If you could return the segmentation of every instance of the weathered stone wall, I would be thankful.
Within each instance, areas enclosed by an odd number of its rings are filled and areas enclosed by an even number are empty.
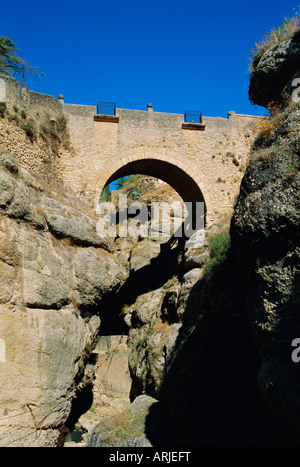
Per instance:
[[[56,141],[57,151],[53,151],[53,140],[49,134],[45,134],[41,137],[41,129],[46,125],[51,132],[51,125],[55,123],[56,119],[62,117],[62,103],[52,96],[39,93],[33,92],[21,86],[19,82],[12,78],[0,77],[0,102],[5,109],[4,113],[0,119],[0,147],[4,148],[10,152],[22,166],[33,174],[38,175],[48,181],[62,181],[60,170],[60,158],[64,158],[66,153],[72,154],[72,149],[64,147]],[[31,121],[36,131],[34,138],[29,138],[23,127]]]
[[[61,170],[65,183],[95,203],[99,198],[101,191],[107,182],[113,178],[114,173],[120,174],[123,167],[135,161],[150,160],[154,168],[152,173],[147,175],[159,176],[170,183],[172,166],[162,169],[160,160],[178,167],[198,184],[206,202],[208,214],[208,223],[231,214],[246,164],[250,147],[259,127],[259,118],[231,113],[228,118],[203,117],[205,131],[193,131],[182,128],[183,116],[178,114],[169,114],[144,111],[117,109],[116,114],[119,118],[119,122],[94,121],[93,117],[96,111],[95,107],[79,106],[64,104],[64,112],[68,117],[71,140],[76,152],[76,160],[66,157],[62,161]],[[121,175],[128,175],[126,168]]]
[[[49,148],[40,142],[28,143],[24,134],[19,128],[9,126],[0,118],[0,145],[10,150],[12,154],[27,169],[43,175],[54,172],[56,177],[95,207],[102,190],[107,182],[112,180],[114,176],[129,175],[134,168],[127,165],[139,160],[138,170],[143,174],[160,177],[172,185],[172,179],[176,189],[188,185],[191,179],[200,188],[206,204],[208,224],[221,218],[231,216],[246,164],[252,142],[258,131],[260,121],[259,117],[229,113],[228,118],[210,117],[203,117],[204,130],[200,131],[183,128],[183,115],[154,112],[151,106],[147,111],[116,109],[116,121],[95,120],[96,106],[65,104],[63,100],[24,89],[20,91],[20,85],[16,80],[9,78],[0,78],[0,99],[10,110],[16,104],[34,119],[41,119],[44,114],[54,119],[63,112],[67,118],[72,150],[60,149],[55,161],[49,154]]]
[[[0,76],[0,101],[6,103],[9,108],[17,103],[25,109],[26,109],[32,116],[37,109],[46,109],[53,114],[61,112],[62,108],[62,101],[57,99],[53,96],[32,91],[16,80],[16,79],[4,76]]]

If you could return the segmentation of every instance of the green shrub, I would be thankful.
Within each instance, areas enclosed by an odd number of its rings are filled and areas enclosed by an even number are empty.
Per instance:
[[[209,274],[219,268],[225,261],[227,257],[230,246],[230,238],[229,231],[225,233],[220,233],[216,234],[210,239],[209,244],[209,250],[210,256],[204,267],[204,273]]]
[[[110,201],[111,197],[111,194],[110,187],[108,184],[103,190],[100,197],[100,202],[105,202]]]
[[[147,346],[147,338],[145,337],[140,339],[139,339],[136,346],[137,349],[145,349]]]
[[[36,137],[36,134],[37,130],[35,124],[33,120],[29,120],[29,121],[23,124],[22,126],[26,134],[32,142],[33,141],[34,141]]]
[[[60,143],[65,149],[69,149],[71,148],[70,141],[70,137],[67,126],[67,118],[62,113],[61,115],[57,117],[55,124],[57,132],[57,136]]]
[[[40,125],[40,129],[39,134],[42,139],[51,146],[53,153],[57,156],[60,145],[61,145],[66,149],[70,149],[70,139],[69,134],[67,128],[67,120],[65,116],[61,115],[54,119],[50,119],[50,115],[46,115],[44,122]]]
[[[67,129],[67,119],[65,115],[61,114],[56,120],[56,125],[58,132],[62,133],[66,131]]]
[[[1,103],[0,104],[0,118],[4,118],[6,113],[6,104],[7,103],[3,102]]]
[[[40,135],[43,139],[46,142],[48,142],[52,139],[56,141],[60,141],[58,133],[56,128],[49,122],[48,122],[40,126]]]

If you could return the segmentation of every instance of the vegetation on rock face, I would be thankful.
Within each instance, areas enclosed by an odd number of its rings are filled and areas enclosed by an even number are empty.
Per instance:
[[[34,141],[36,137],[36,132],[37,130],[35,124],[33,120],[29,120],[29,121],[23,124],[22,123],[22,128],[23,128],[26,134],[32,142],[33,141]]]
[[[129,409],[127,408],[122,412],[115,416],[107,420],[105,419],[99,423],[98,429],[103,429],[102,441],[104,445],[111,446],[123,444],[132,436],[140,436],[144,431],[146,422],[147,412],[145,413],[139,414],[134,417],[132,417]]]
[[[271,115],[263,119],[261,123],[261,128],[259,133],[255,139],[252,146],[252,151],[266,147],[268,139],[268,137],[272,135],[277,127],[286,120],[291,113],[300,109],[300,102],[292,102],[282,110],[281,108],[277,107],[276,108],[270,107],[269,111]]]
[[[277,28],[274,28],[263,37],[260,41],[255,43],[252,49],[249,57],[250,63],[250,70],[251,74],[253,74],[259,61],[265,52],[270,48],[277,45],[283,41],[298,38],[300,35],[300,15],[296,15],[291,18],[284,18],[281,25]]]
[[[70,151],[71,149],[70,137],[67,126],[67,119],[65,115],[61,113],[54,118],[49,115],[48,112],[43,112],[42,115],[38,109],[35,113],[28,113],[28,109],[20,109],[17,105],[7,108],[6,103],[0,103],[0,118],[7,118],[8,122],[13,123],[23,130],[32,143],[42,141],[42,143],[46,143],[53,155],[57,156],[60,147]]]
[[[67,118],[62,114],[56,118],[52,119],[48,116],[46,116],[44,123],[41,124],[40,128],[40,132],[39,134],[45,142],[49,143],[54,154],[57,154],[61,144],[65,149],[70,149],[70,143],[69,134],[67,128]]]
[[[204,267],[204,271],[206,274],[210,274],[217,269],[223,264],[227,257],[230,246],[230,236],[228,232],[223,233],[218,233],[211,237],[209,243],[209,258]]]
[[[110,201],[111,191],[110,192],[110,187],[108,184],[103,190],[100,197],[100,201],[102,202],[106,202]]]
[[[4,118],[5,117],[6,109],[6,103],[0,103],[0,118]]]

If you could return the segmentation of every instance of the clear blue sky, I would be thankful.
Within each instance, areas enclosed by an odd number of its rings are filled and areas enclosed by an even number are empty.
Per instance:
[[[241,113],[261,115],[265,109],[251,105],[248,99],[248,57],[254,42],[259,41],[268,30],[279,25],[283,17],[293,15],[300,7],[300,0],[229,0],[225,1],[183,0],[0,0],[1,14],[1,35],[11,38],[22,51],[20,55],[47,74],[39,80],[29,82],[31,89],[57,97],[62,92],[67,103],[96,105],[97,101],[114,101],[119,108],[146,110],[148,101],[152,103],[155,111],[181,113],[188,109],[202,111],[203,115],[226,117],[229,109]]]

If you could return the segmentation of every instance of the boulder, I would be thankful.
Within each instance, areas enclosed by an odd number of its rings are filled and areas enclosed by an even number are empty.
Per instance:
[[[12,201],[14,196],[15,184],[12,178],[7,173],[3,172],[1,173],[0,174],[0,207],[2,208],[6,208]]]
[[[100,303],[104,295],[117,291],[128,277],[128,268],[118,262],[113,255],[105,251],[96,249],[92,247],[78,250],[74,258],[74,268],[75,290],[77,293],[77,302],[80,307],[87,308],[97,307]]]
[[[87,441],[87,447],[156,447],[172,446],[176,445],[176,434],[168,413],[164,405],[155,399],[147,395],[139,395],[132,403],[129,408],[123,414],[104,420],[95,427]]]
[[[151,260],[155,258],[159,255],[160,251],[160,244],[149,239],[145,239],[139,242],[132,248],[130,256],[130,269],[136,271],[151,264]]]
[[[14,157],[9,154],[4,148],[0,148],[0,166],[5,169],[14,174],[16,174],[18,171],[18,164]]]
[[[269,48],[261,57],[251,77],[249,89],[249,97],[252,102],[258,105],[266,107],[272,102],[283,102],[284,98],[283,93],[284,88],[291,82],[294,77],[299,77],[300,65],[300,42],[291,39],[282,42]]]

